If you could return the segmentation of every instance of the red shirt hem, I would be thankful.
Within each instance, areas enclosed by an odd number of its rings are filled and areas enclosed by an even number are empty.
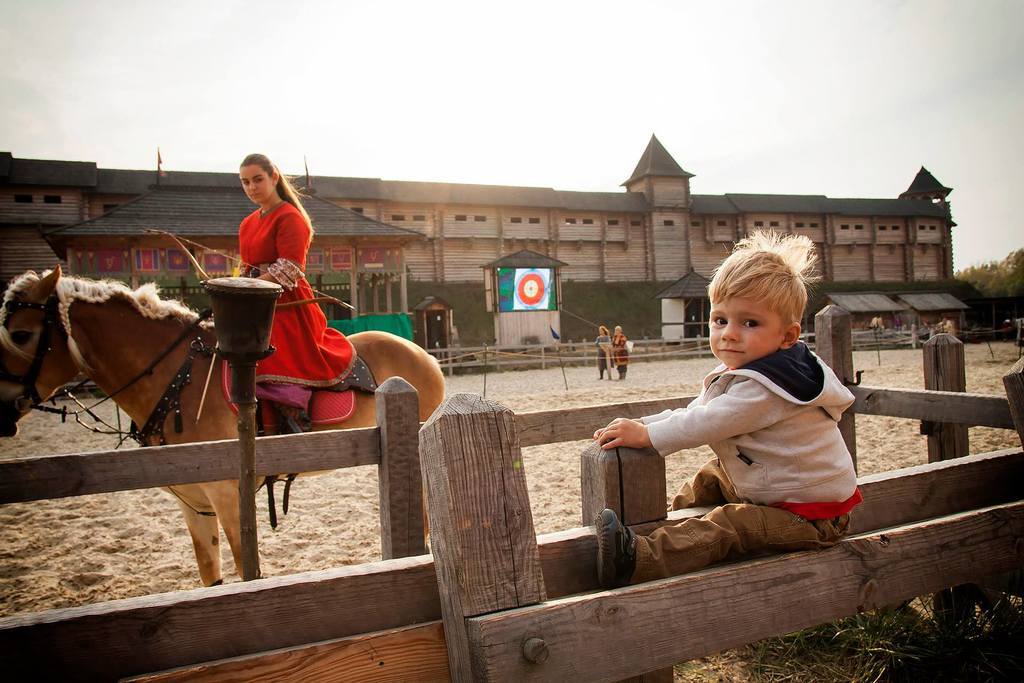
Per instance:
[[[834,518],[847,513],[863,501],[863,496],[857,487],[853,494],[846,501],[835,502],[790,503],[786,502],[775,503],[772,507],[779,507],[809,520]]]

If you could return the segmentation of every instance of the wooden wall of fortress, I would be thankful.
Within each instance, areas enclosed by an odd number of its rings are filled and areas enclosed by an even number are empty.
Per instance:
[[[413,280],[443,282],[481,282],[481,264],[525,247],[568,262],[562,277],[567,280],[598,281],[672,281],[692,269],[708,277],[738,236],[763,226],[809,236],[818,246],[824,275],[828,280],[882,282],[944,279],[952,277],[951,229],[938,218],[754,213],[734,215],[694,214],[682,206],[656,207],[647,214],[515,207],[427,204],[331,199],[340,206],[362,209],[365,215],[424,234],[426,240],[408,245],[405,257]],[[9,186],[0,188],[0,233],[3,244],[2,271],[8,275],[32,268],[50,267],[55,258],[39,235],[39,229],[65,225],[102,214],[104,205],[128,200],[133,196],[88,194],[77,188],[19,188]],[[14,194],[30,191],[39,198],[32,204],[15,203]],[[42,195],[61,195],[60,204],[43,204]]]

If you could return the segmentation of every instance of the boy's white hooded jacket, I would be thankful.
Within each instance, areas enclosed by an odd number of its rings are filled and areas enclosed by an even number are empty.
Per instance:
[[[860,500],[850,501],[856,491],[856,476],[851,457],[838,428],[839,417],[854,401],[853,395],[838,379],[831,369],[802,342],[732,371],[722,364],[704,378],[702,392],[689,406],[642,418],[654,448],[663,455],[708,443],[732,481],[740,497],[753,503],[786,507],[794,511],[818,509],[816,505],[851,501],[850,508]]]

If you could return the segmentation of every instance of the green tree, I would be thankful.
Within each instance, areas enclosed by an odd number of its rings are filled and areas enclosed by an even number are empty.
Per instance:
[[[1018,249],[1008,254],[1002,261],[992,261],[963,269],[956,274],[957,279],[968,282],[973,285],[986,296],[1024,296],[1024,249]]]

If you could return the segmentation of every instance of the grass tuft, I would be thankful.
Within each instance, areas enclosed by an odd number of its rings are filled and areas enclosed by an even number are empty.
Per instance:
[[[1024,607],[1020,598],[1007,598],[986,610],[969,608],[956,615],[952,609],[935,609],[931,597],[924,597],[899,607],[876,610],[777,638],[766,639],[743,648],[740,652],[751,681],[802,683],[806,682],[847,681],[858,683],[936,681],[1024,681]]]

